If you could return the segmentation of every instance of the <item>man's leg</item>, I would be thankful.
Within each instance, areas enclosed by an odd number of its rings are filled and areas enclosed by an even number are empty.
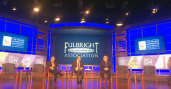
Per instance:
[[[111,77],[111,70],[109,70],[107,71],[108,77],[108,81],[110,81]]]
[[[77,82],[79,82],[79,77],[80,71],[76,71],[77,78]]]
[[[80,70],[82,71],[80,72],[81,78],[80,82],[81,84],[84,77],[84,70]]]
[[[54,73],[53,71],[55,80],[55,82],[57,78],[57,74],[58,70],[54,68]]]
[[[100,73],[101,78],[103,81],[103,83],[105,83],[104,79],[104,75],[105,71],[101,70]]]

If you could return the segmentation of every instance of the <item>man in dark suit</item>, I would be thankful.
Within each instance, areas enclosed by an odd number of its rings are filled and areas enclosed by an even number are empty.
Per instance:
[[[51,58],[51,61],[47,62],[47,67],[49,70],[49,72],[54,73],[55,82],[56,82],[57,74],[61,75],[60,76],[60,77],[64,75],[58,71],[59,67],[57,63],[56,61],[55,63],[55,57],[53,55]]]
[[[81,57],[79,56],[77,56],[77,60],[73,61],[72,66],[73,71],[74,69],[74,73],[76,73],[77,77],[77,83],[82,83],[82,81],[84,77],[84,66],[82,60],[81,62]],[[81,75],[81,80],[79,82],[79,75]]]
[[[108,60],[108,56],[105,55],[103,58],[103,61],[101,62],[100,69],[101,69],[100,74],[104,84],[105,82],[104,77],[104,73],[107,73],[108,74],[108,78],[107,83],[109,83],[111,77],[111,73],[112,65],[111,61]]]

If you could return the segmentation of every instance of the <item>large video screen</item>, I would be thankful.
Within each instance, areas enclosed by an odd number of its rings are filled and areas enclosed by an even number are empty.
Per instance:
[[[146,66],[155,66],[157,70],[158,69],[168,69],[169,67],[169,63],[168,63],[171,56],[171,54],[166,54],[164,55],[152,55],[138,56],[134,56],[120,57],[116,57],[117,66],[127,66],[132,69],[143,69],[145,65]]]
[[[36,55],[24,54],[14,53],[0,52],[0,67],[2,67],[2,64],[7,63],[11,63],[15,64],[15,67],[33,67],[34,64],[44,64],[42,65],[46,66],[46,61],[47,57],[46,56]]]
[[[27,52],[28,44],[28,37],[27,36],[23,36],[9,33],[4,32],[0,32],[0,49],[3,50],[17,51],[22,52]]]
[[[153,37],[148,37],[135,39],[135,53],[137,54],[141,54],[156,53],[165,53],[166,52],[165,48],[165,44],[163,36],[151,36]]]
[[[99,36],[81,35],[56,35],[55,46],[55,57],[58,64],[72,64],[73,61],[77,59],[76,58],[77,56],[81,56],[81,61],[83,61],[83,64],[88,65],[100,65],[101,61],[103,60],[103,56],[109,54],[108,51],[109,48],[108,48],[110,44],[108,44],[109,36]]]

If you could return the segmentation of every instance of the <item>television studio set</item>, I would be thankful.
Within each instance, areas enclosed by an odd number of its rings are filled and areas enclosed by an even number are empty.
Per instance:
[[[0,0],[0,89],[171,89],[171,15],[171,0]]]

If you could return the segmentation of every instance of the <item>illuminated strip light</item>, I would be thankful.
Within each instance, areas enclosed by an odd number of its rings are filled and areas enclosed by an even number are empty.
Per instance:
[[[72,49],[68,49],[68,53],[69,52],[82,53],[87,53],[94,52],[94,49],[82,48],[70,48]]]

